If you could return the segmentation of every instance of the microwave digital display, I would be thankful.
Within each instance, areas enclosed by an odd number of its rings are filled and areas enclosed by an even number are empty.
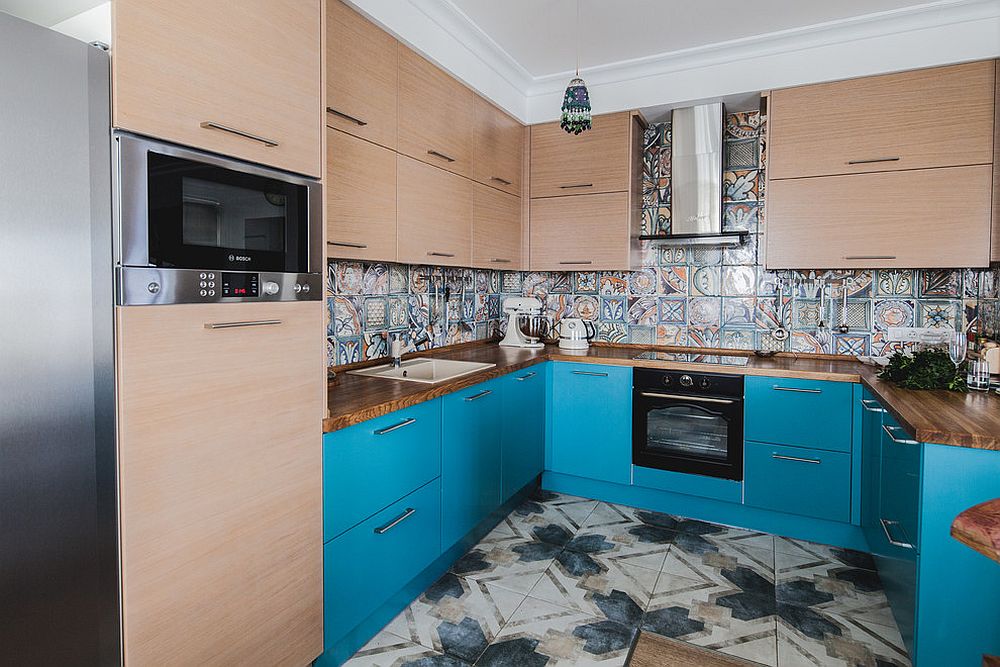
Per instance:
[[[255,273],[238,273],[222,272],[222,297],[259,297],[259,274]]]

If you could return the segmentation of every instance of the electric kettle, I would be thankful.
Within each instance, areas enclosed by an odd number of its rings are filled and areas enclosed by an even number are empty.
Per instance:
[[[590,342],[596,334],[596,327],[592,322],[576,318],[564,318],[559,321],[557,327],[559,338],[559,348],[570,350],[588,350]]]

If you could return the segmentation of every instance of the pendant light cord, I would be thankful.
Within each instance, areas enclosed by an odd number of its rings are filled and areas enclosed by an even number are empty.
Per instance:
[[[576,0],[576,33],[575,37],[576,55],[576,77],[579,77],[580,63],[580,0]]]

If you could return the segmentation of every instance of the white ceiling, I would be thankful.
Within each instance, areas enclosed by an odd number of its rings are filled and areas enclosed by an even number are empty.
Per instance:
[[[914,0],[756,0],[752,2],[728,0],[579,0],[581,69],[605,66],[685,50],[708,46],[925,4]],[[576,66],[576,0],[438,0],[451,4],[533,78],[566,73]]]
[[[48,27],[52,26],[102,4],[106,0],[0,0],[0,12],[5,12],[26,20]]]

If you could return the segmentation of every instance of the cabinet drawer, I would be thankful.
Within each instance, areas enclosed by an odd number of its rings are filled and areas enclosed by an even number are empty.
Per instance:
[[[882,416],[879,518],[888,546],[886,553],[891,555],[919,550],[919,518],[922,445],[915,441],[888,412]]]
[[[437,558],[440,553],[440,483],[435,480],[328,543],[324,546],[324,607],[325,643],[327,648],[362,621]]]
[[[748,377],[745,386],[746,439],[789,446],[808,447],[835,451],[850,452],[852,447],[852,383],[766,377]]]
[[[325,436],[323,462],[324,508],[324,542],[329,540],[426,483],[440,474],[441,430],[440,400],[434,400],[385,415]]]
[[[850,521],[851,483],[851,454],[748,442],[745,451],[745,504],[753,506],[783,512],[810,516],[835,521],[846,522]]]

